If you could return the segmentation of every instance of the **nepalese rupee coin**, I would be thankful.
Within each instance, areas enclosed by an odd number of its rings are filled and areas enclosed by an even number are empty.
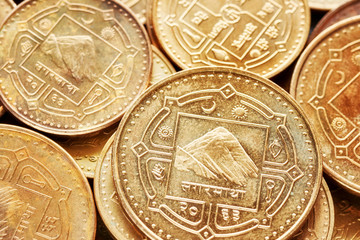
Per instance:
[[[95,206],[89,184],[79,168],[69,154],[53,141],[35,132],[22,128],[10,125],[0,124],[0,236],[4,239],[36,239],[40,240],[51,239],[77,239],[90,240],[95,238],[96,218]]]
[[[151,46],[144,28],[128,10],[114,1],[82,0],[77,1],[53,0],[30,0],[22,3],[6,20],[1,28],[0,45],[0,82],[1,88],[0,92],[4,105],[17,117],[27,124],[39,130],[58,135],[79,135],[98,131],[118,121],[128,107],[134,100],[146,87],[150,77],[152,61]]]
[[[360,238],[360,198],[349,193],[340,188],[335,188],[331,190],[334,202],[335,214],[335,223],[334,230],[333,239],[350,240],[356,240]]]
[[[176,71],[172,64],[160,50],[153,45],[152,47],[153,55],[153,63],[152,76],[150,82],[150,84],[154,84],[159,81],[168,76],[176,72]]]
[[[297,64],[292,78],[291,87],[291,93],[300,104],[306,113],[316,132],[320,145],[320,150],[324,165],[325,171],[334,179],[344,187],[357,194],[360,194],[360,103],[359,99],[360,87],[360,78],[359,74],[360,66],[360,45],[359,41],[360,31],[360,16],[348,19],[340,22],[327,29],[312,41],[300,58]]]
[[[131,9],[135,14],[136,18],[143,24],[147,23],[146,22],[146,17],[147,13],[146,12],[148,1],[153,1],[151,0],[118,0],[116,1],[121,2]]]
[[[334,205],[331,194],[330,189],[323,178],[321,185],[319,193],[314,206],[305,223],[299,232],[290,239],[297,240],[333,240],[332,236],[334,228],[334,223],[335,219],[334,212]]]
[[[152,11],[151,24],[160,45],[174,62],[183,69],[204,66],[226,66],[239,68],[243,70],[248,70],[267,77],[271,77],[282,71],[296,59],[305,45],[308,35],[310,24],[310,11],[306,1],[302,0],[240,0],[154,0]]]
[[[310,126],[298,104],[282,89],[270,81],[255,74],[231,68],[208,67],[188,70],[175,74],[151,87],[140,97],[126,114],[120,124],[114,143],[114,175],[116,187],[125,210],[138,227],[151,239],[190,239],[194,240],[223,239],[285,239],[295,233],[311,211],[318,193],[321,181],[322,166],[318,154],[317,145]]]
[[[97,204],[97,208],[102,219],[104,223],[113,236],[117,239],[122,240],[136,240],[145,238],[128,219],[126,216],[117,193],[112,172],[112,149],[115,135],[113,135],[108,141],[103,149],[103,151],[97,165],[94,181],[94,190],[95,200]]]
[[[2,22],[6,17],[12,10],[12,9],[16,7],[16,4],[12,1],[14,0],[0,0],[0,25]]]
[[[337,8],[338,7],[342,4],[350,0],[309,0],[309,5],[311,9],[327,11],[333,9]]]
[[[356,0],[355,0],[344,3],[337,8],[329,12],[319,21],[309,37],[308,42],[312,41],[312,40],[324,30],[334,24],[342,20],[358,15],[360,15],[360,1]]]

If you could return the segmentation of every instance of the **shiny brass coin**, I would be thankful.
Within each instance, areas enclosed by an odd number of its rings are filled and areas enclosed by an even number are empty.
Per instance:
[[[298,104],[282,89],[272,82],[254,74],[230,68],[209,67],[189,70],[175,74],[149,88],[135,103],[121,121],[114,145],[114,175],[116,187],[125,210],[141,230],[152,239],[190,239],[194,240],[223,239],[284,239],[290,237],[305,220],[306,216],[310,213],[320,187],[322,168],[318,155],[317,145],[308,122]]]
[[[217,0],[197,0],[193,1],[187,0],[154,0],[152,12],[152,25],[161,46],[172,60],[183,69],[204,66],[229,66],[251,71],[267,77],[272,77],[290,65],[300,53],[307,39],[310,25],[310,11],[306,0],[277,1],[273,0],[261,1]]]
[[[323,178],[321,185],[319,193],[314,206],[305,223],[300,231],[296,234],[290,239],[297,240],[329,240],[333,239],[332,236],[334,228],[334,223],[335,219],[334,212],[334,205],[331,194],[330,189]]]
[[[123,209],[121,206],[120,200],[116,191],[115,185],[112,173],[112,165],[111,161],[112,153],[112,148],[114,140],[114,134],[106,144],[104,148],[97,166],[94,181],[94,192],[98,210],[105,224],[113,236],[117,239],[121,240],[140,239],[144,239],[144,237],[132,224],[127,218]]]
[[[35,239],[39,240],[52,239],[78,239],[89,240],[95,238],[96,218],[95,206],[89,184],[79,168],[69,154],[53,141],[35,132],[22,128],[10,125],[0,124],[0,233],[1,239]]]
[[[321,153],[324,164],[325,171],[333,178],[349,190],[360,195],[360,156],[359,152],[360,138],[360,103],[359,99],[360,79],[359,75],[360,65],[360,45],[359,41],[360,31],[360,15],[338,23],[327,29],[311,42],[300,58],[296,66],[293,76],[291,86],[291,93],[302,106],[314,127],[319,140]]]
[[[79,135],[98,131],[116,122],[132,102],[147,86],[151,70],[151,47],[145,29],[130,12],[114,1],[82,0],[76,2],[60,0],[30,0],[22,3],[6,20],[1,28],[0,61],[1,68],[0,73],[1,97],[7,108],[17,117],[27,124],[39,130],[58,135]]]
[[[0,25],[3,22],[6,17],[12,10],[12,9],[16,7],[16,4],[12,1],[14,0],[0,0]]]
[[[353,195],[347,192],[340,188],[335,188],[331,190],[331,191],[334,202],[335,214],[335,224],[333,238],[335,240],[355,240],[359,239],[360,235],[360,198]]]
[[[360,1],[356,0],[355,0],[344,3],[337,8],[329,12],[319,21],[309,37],[308,42],[312,41],[312,40],[324,30],[334,24],[344,19],[349,18],[353,16],[360,15]]]
[[[329,10],[334,9],[338,7],[342,4],[350,0],[309,0],[309,4],[310,8],[318,10],[328,11]]]
[[[118,1],[123,3],[131,9],[135,14],[135,15],[140,22],[144,24],[146,23],[146,16],[147,2],[152,0],[118,0]]]
[[[152,46],[153,56],[153,64],[152,75],[151,79],[150,84],[154,84],[158,82],[171,74],[176,72],[175,68],[173,66],[170,61],[166,58],[162,52],[154,46]]]

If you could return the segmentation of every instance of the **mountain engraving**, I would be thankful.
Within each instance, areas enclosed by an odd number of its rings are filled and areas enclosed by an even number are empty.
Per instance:
[[[249,178],[257,178],[259,172],[258,168],[239,142],[233,134],[223,127],[218,127],[183,147],[178,146],[177,149],[174,166],[181,171],[192,171],[197,175],[205,178],[217,180],[224,180],[229,181],[241,186],[245,186]]]
[[[55,65],[61,69],[66,71],[74,77],[76,81],[80,82],[84,79],[87,79],[91,81],[95,81],[97,76],[96,71],[96,67],[95,63],[97,62],[95,49],[95,45],[91,37],[86,35],[70,36],[66,36],[56,37],[53,33],[43,43],[40,48],[45,55],[49,56],[52,61]]]

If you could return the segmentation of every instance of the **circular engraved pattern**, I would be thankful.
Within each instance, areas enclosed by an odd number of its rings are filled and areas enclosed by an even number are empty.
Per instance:
[[[305,223],[299,232],[290,239],[297,240],[329,240],[333,239],[332,236],[334,228],[334,223],[335,219],[334,212],[334,205],[331,194],[330,189],[323,178],[319,193],[314,206]]]
[[[317,132],[321,148],[320,150],[323,157],[324,167],[325,171],[333,178],[349,190],[354,192],[360,195],[360,110],[358,98],[360,86],[360,79],[359,74],[360,66],[353,63],[352,56],[360,52],[360,45],[358,40],[360,35],[360,17],[355,17],[342,21],[328,28],[312,41],[302,55],[297,64],[292,78],[291,87],[291,93],[303,108]]]
[[[0,24],[2,23],[5,18],[12,10],[12,9],[16,7],[16,4],[12,1],[14,0],[0,0]]]
[[[39,130],[58,135],[79,135],[98,131],[118,121],[130,104],[146,87],[151,71],[152,59],[149,41],[144,28],[129,11],[114,1],[83,0],[74,2],[59,0],[32,0],[23,2],[6,20],[1,28],[0,47],[0,63],[2,67],[0,71],[0,92],[4,105],[17,117],[27,124]]]
[[[106,144],[104,148],[97,166],[95,175],[94,180],[94,192],[95,198],[97,205],[98,210],[105,224],[111,233],[116,239],[125,240],[131,240],[146,239],[127,218],[124,211],[121,206],[120,200],[116,191],[114,180],[112,174],[111,165],[112,149],[114,138],[114,134]]]
[[[156,83],[163,79],[171,74],[176,72],[175,68],[174,68],[170,62],[164,55],[164,54],[153,45],[152,44],[153,56],[153,66],[151,79],[150,83],[151,85]]]
[[[146,19],[147,11],[146,13],[147,5],[147,0],[119,0],[119,2],[122,2],[134,12],[136,17],[141,23],[145,24],[146,23]]]
[[[241,119],[246,118],[247,114],[247,110],[248,111],[246,107],[242,105],[237,105],[239,106],[235,106],[232,110],[232,113],[233,117],[237,119]]]
[[[272,82],[257,75],[230,68],[211,67],[188,70],[175,74],[151,87],[140,97],[121,121],[113,149],[115,167],[114,171],[115,183],[122,202],[125,209],[134,222],[152,239],[246,239],[284,239],[290,236],[303,222],[313,206],[320,186],[322,170],[314,137],[302,110],[286,92]],[[233,117],[231,108],[239,104],[244,105],[248,110],[246,119],[238,120]],[[163,140],[157,135],[158,129],[168,125],[173,131],[173,137]]]
[[[219,66],[234,67],[254,72],[267,77],[272,77],[283,70],[294,61],[301,51],[307,39],[310,25],[310,11],[306,0],[293,0],[277,1],[273,0],[261,1],[217,0],[198,0],[194,1],[186,0],[155,0],[152,9],[152,15],[149,19],[151,23],[149,28],[169,57],[182,69],[205,66]]]
[[[76,239],[89,240],[95,238],[96,218],[95,206],[90,187],[86,179],[70,155],[54,142],[39,134],[26,129],[9,125],[0,124],[0,231],[2,239]]]
[[[334,9],[345,3],[350,0],[309,0],[309,4],[310,8],[318,10],[325,10],[325,11],[329,10]]]

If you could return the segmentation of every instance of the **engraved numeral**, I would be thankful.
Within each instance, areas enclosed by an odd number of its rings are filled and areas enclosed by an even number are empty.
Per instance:
[[[53,94],[51,98],[53,103],[54,103],[58,105],[60,107],[62,106],[64,102],[64,98],[59,97],[57,94]]]

